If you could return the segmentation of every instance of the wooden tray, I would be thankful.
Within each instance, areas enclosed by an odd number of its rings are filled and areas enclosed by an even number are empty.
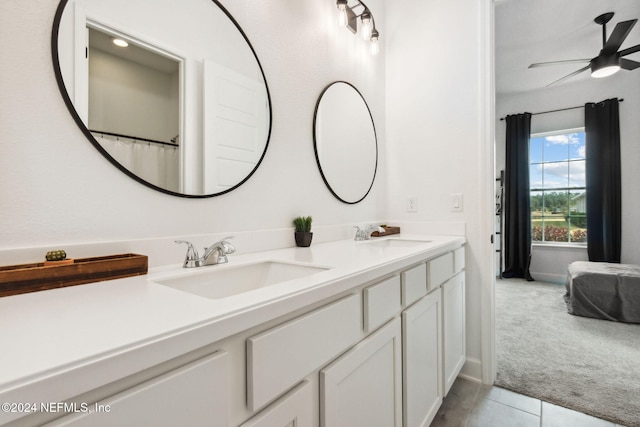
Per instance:
[[[373,237],[380,237],[389,235],[398,234],[400,233],[400,227],[393,227],[389,226],[387,227],[383,227],[385,230],[384,234],[377,231],[375,231],[370,235]]]
[[[68,260],[58,262],[47,262],[0,267],[0,297],[24,293],[77,285],[120,278],[146,274],[148,270],[148,256],[129,253],[107,256]]]

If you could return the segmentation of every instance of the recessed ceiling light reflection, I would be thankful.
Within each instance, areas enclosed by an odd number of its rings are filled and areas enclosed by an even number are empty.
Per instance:
[[[129,45],[128,42],[122,39],[118,38],[114,38],[113,41],[113,43],[117,46],[122,47],[126,47]]]

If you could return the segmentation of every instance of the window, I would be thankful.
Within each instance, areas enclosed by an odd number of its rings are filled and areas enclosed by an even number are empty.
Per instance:
[[[530,139],[529,153],[532,242],[557,242],[586,244],[586,200],[585,165],[586,161],[584,128],[532,135]]]

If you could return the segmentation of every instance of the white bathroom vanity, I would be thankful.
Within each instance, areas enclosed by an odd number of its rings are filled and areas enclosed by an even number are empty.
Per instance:
[[[228,264],[189,269],[176,265],[151,268],[148,275],[0,298],[0,329],[4,343],[0,358],[0,401],[10,403],[0,414],[0,424],[87,426],[137,425],[244,426],[428,426],[465,361],[465,239],[461,237],[403,235],[360,242],[345,240],[316,244],[309,248],[290,248],[230,256]],[[225,291],[208,292],[219,283]]]

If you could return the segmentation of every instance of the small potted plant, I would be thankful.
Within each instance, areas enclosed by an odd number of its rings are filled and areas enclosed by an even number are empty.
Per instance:
[[[311,243],[313,234],[311,231],[312,217],[308,216],[306,217],[296,217],[293,221],[295,228],[295,241],[297,246],[302,247],[309,247]]]

